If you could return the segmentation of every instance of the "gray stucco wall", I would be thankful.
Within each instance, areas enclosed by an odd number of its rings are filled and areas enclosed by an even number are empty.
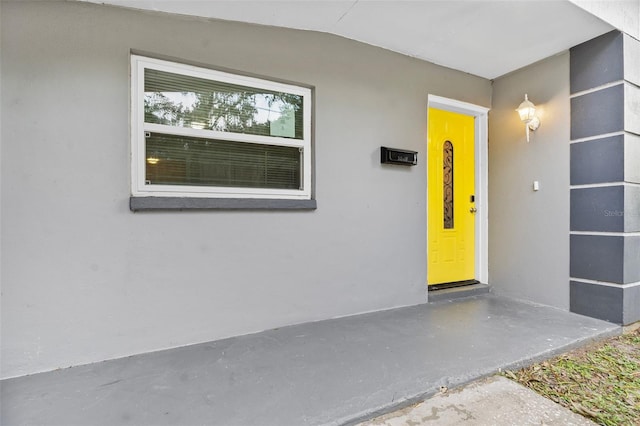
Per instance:
[[[570,110],[569,103],[569,54],[564,53],[494,80],[492,108],[490,113],[489,154],[489,277],[496,292],[565,309],[569,309],[569,155]],[[526,143],[525,128],[514,109],[523,101],[525,92],[538,108],[541,124],[539,129],[531,134],[531,143]],[[534,192],[532,187],[534,181],[539,181],[540,191]]]
[[[2,378],[258,331],[285,325],[425,302],[425,228],[425,159],[427,94],[435,94],[489,107],[491,84],[485,80],[331,35],[136,12],[96,5],[59,2],[3,2],[2,6]],[[205,211],[132,213],[129,209],[129,56],[130,48],[315,86],[315,182],[317,211]],[[379,147],[383,145],[419,151],[418,167],[380,166]],[[533,141],[530,148],[542,146],[548,151],[563,141]],[[550,180],[542,177],[543,194],[552,193]],[[513,138],[522,136],[520,125],[513,127]],[[542,96],[531,90],[534,101]]]

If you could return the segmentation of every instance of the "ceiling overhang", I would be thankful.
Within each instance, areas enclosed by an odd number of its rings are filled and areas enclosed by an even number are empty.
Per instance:
[[[489,79],[495,78],[553,55],[611,30],[611,26],[567,0],[531,0],[525,1],[463,0],[436,1],[422,0],[407,1],[341,0],[282,1],[260,0],[173,1],[169,0],[79,0],[138,9],[224,20],[331,33]]]

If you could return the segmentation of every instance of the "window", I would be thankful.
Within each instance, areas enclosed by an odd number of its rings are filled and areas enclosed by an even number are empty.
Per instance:
[[[270,199],[311,200],[311,90],[307,88],[145,57],[132,55],[132,197],[265,198]]]

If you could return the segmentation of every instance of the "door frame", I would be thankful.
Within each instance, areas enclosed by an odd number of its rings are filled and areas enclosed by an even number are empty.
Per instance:
[[[474,117],[475,127],[475,191],[477,212],[475,216],[475,267],[476,279],[482,283],[488,283],[488,154],[488,116],[489,108],[484,107],[465,102],[429,94],[428,96],[427,117],[429,107],[463,114]],[[426,185],[426,241],[425,252],[428,257],[428,225],[429,203],[428,185]],[[426,150],[426,172],[428,180],[428,150]],[[426,256],[424,265],[428,265]]]

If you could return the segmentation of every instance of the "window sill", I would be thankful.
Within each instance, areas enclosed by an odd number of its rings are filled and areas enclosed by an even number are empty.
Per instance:
[[[272,199],[219,198],[166,197],[138,197],[132,196],[130,199],[130,211],[137,211],[162,210],[315,210],[317,206],[316,200]]]

